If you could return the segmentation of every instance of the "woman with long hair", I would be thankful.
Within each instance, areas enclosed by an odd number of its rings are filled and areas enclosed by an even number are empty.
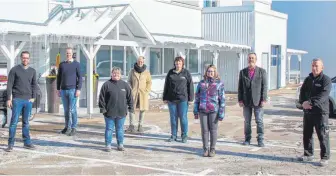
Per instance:
[[[224,85],[221,81],[218,75],[217,68],[213,65],[209,65],[206,70],[203,80],[198,83],[197,88],[195,93],[194,110],[194,115],[195,119],[200,119],[203,147],[204,151],[203,156],[206,157],[208,156],[213,157],[215,156],[215,148],[217,140],[218,122],[224,120],[225,110],[225,92]],[[209,133],[210,135],[210,150],[209,147]]]

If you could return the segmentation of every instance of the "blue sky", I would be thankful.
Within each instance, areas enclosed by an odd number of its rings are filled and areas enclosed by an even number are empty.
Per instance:
[[[309,52],[302,57],[302,76],[306,76],[311,70],[310,64],[312,59],[316,57],[321,57],[324,61],[325,69],[325,73],[331,77],[336,76],[336,5],[336,1],[287,1],[273,1],[271,9],[288,14],[288,48],[305,50]],[[298,69],[297,58],[292,57],[291,65],[293,69]]]

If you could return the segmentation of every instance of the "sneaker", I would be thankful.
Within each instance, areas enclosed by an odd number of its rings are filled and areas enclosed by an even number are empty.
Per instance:
[[[182,143],[187,143],[187,136],[183,136],[182,139]]]
[[[312,156],[303,156],[305,155],[298,157],[298,160],[301,161],[305,162],[310,161],[312,161],[314,157]]]
[[[123,145],[118,145],[117,149],[120,151],[124,151],[125,149]]]
[[[208,157],[209,155],[209,149],[207,148],[205,149],[204,150],[203,155],[204,157]]]
[[[264,145],[263,141],[258,141],[258,147],[265,147],[265,143]]]
[[[178,141],[177,140],[175,136],[171,136],[167,141],[168,142]]]
[[[319,165],[322,167],[328,166],[328,160],[326,159],[321,159]]]
[[[9,146],[5,149],[3,149],[7,152],[9,152],[13,151],[13,146]]]
[[[250,145],[250,141],[247,140],[243,142],[243,145],[248,146],[246,145]]]
[[[105,148],[106,153],[107,152],[110,152],[111,150],[111,145],[107,145]]]
[[[36,148],[33,144],[26,144],[22,147],[26,149],[31,149],[32,150]]]
[[[138,127],[138,131],[139,133],[143,133],[144,131],[143,127],[141,126],[143,125],[139,125]]]
[[[59,132],[62,134],[67,134],[68,130],[68,128],[65,128],[61,131]]]
[[[129,125],[128,129],[125,131],[129,133],[134,133],[135,132],[135,128],[134,125]]]
[[[209,157],[214,157],[216,153],[214,148],[210,149]]]
[[[76,134],[76,129],[74,127],[72,130],[71,128],[71,132],[67,135],[70,136],[75,136]]]

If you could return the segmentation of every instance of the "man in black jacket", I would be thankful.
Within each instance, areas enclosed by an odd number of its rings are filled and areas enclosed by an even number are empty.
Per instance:
[[[304,161],[309,161],[313,160],[314,149],[313,148],[313,139],[312,137],[314,126],[320,143],[321,153],[320,152],[321,158],[320,165],[324,166],[328,165],[328,161],[330,157],[329,136],[329,128],[328,124],[329,112],[329,96],[331,89],[331,79],[327,75],[323,74],[323,64],[322,60],[318,58],[312,61],[312,71],[309,75],[304,81],[301,88],[300,93],[299,101],[302,105],[304,113],[303,126],[303,133],[304,155],[298,159]]]
[[[254,110],[254,113],[257,125],[257,132],[258,136],[257,138],[259,147],[264,147],[263,139],[264,134],[263,117],[263,107],[267,100],[267,77],[266,71],[262,68],[256,66],[257,57],[255,53],[250,53],[248,56],[248,67],[240,71],[239,78],[238,95],[238,99],[240,107],[243,107],[243,112],[245,120],[244,125],[245,140],[243,145],[250,145],[251,135],[251,125],[252,113]]]

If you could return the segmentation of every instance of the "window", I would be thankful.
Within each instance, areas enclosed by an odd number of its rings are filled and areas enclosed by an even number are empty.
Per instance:
[[[164,48],[164,73],[168,73],[169,70],[173,68],[174,64],[174,54],[175,56],[174,49],[172,48]]]
[[[271,66],[277,66],[279,60],[281,56],[280,47],[281,46],[275,45],[271,45]]]
[[[134,65],[137,61],[137,58],[133,50],[129,47],[127,47],[126,52],[126,76],[128,76],[129,72],[134,66]]]
[[[162,75],[162,49],[158,48],[150,48],[150,73],[153,75]]]
[[[203,2],[203,6],[206,7],[217,7],[218,5],[217,0],[204,0]]]
[[[119,67],[122,71],[122,75],[126,75],[124,73],[124,47],[118,46],[113,46],[112,49],[113,47],[112,58],[112,67]]]
[[[110,54],[110,47],[108,46],[101,46],[101,47],[97,53],[96,56],[96,73],[98,73],[100,77],[110,77],[111,73],[110,75],[111,67],[110,69],[111,63]]]
[[[187,56],[186,55],[187,65],[188,70],[189,68],[190,73],[198,73],[198,50],[196,49],[190,49]]]

